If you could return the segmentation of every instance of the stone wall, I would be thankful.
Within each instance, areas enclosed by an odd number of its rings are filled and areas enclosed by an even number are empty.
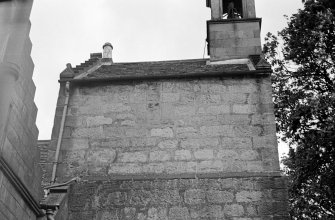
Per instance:
[[[30,196],[34,199],[37,205],[41,195],[39,159],[39,152],[37,148],[37,144],[38,130],[35,123],[37,112],[37,108],[34,102],[35,86],[32,80],[32,76],[34,65],[30,56],[31,47],[31,43],[30,39],[26,39],[26,43],[22,55],[19,76],[15,84],[14,92],[10,95],[10,104],[7,119],[6,129],[1,141],[3,145],[0,151],[2,157],[17,178],[18,182],[24,186]],[[19,219],[36,219],[36,216],[30,215],[31,211],[27,207],[30,202],[23,200],[22,191],[22,189],[12,185],[3,185],[5,182],[0,183],[0,184],[6,192],[10,192],[13,194],[4,194],[0,193],[1,206],[0,211],[4,217],[0,219],[13,219],[10,217],[15,216]],[[21,215],[22,213],[26,213],[27,217],[18,218],[17,215]],[[20,194],[21,198],[16,195]],[[15,194],[14,189],[17,191]],[[26,202],[25,205],[22,201]]]
[[[105,179],[117,175],[193,174],[212,173],[229,173],[254,172],[258,173],[277,172],[279,168],[272,101],[270,79],[253,77],[239,78],[221,78],[190,80],[171,80],[144,82],[132,82],[127,84],[71,85],[69,109],[66,120],[57,176],[63,181],[76,176]],[[59,107],[56,111],[55,123],[51,150],[55,149],[64,99],[64,94],[62,85],[58,102]]]
[[[230,178],[226,179],[180,179],[168,180],[124,181],[102,182],[87,182],[73,186],[71,191],[69,204],[70,208],[70,220],[112,220],[116,219],[133,220],[192,220],[205,220],[214,219],[218,220],[222,219],[229,220],[280,220],[289,219],[287,215],[287,193],[284,179],[280,178]]]
[[[4,147],[2,150],[2,154],[6,161],[13,171],[20,179],[29,190],[38,202],[41,194],[40,183],[39,151],[38,152],[37,144],[38,130],[35,123],[37,112],[37,108],[34,102],[35,86],[32,80],[32,74],[34,65],[29,55],[31,50],[31,42],[28,38],[26,44],[22,61],[21,72],[15,86],[15,91],[12,95],[11,100],[11,107],[9,113],[8,124],[6,130],[6,134],[4,137]]]
[[[21,219],[35,219],[42,214],[39,208],[39,201],[41,197],[39,154],[37,147],[38,130],[35,124],[37,108],[34,103],[35,87],[32,77],[34,65],[30,55],[32,46],[29,35],[31,25],[29,19],[33,0],[27,0],[25,1],[12,1],[0,2],[0,67],[0,220]]]
[[[9,180],[0,169],[0,219],[3,220],[19,219],[20,220],[35,220],[36,216],[30,208],[29,206]]]

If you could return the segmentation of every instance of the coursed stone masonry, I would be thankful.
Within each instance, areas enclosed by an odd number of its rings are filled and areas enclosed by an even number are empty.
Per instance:
[[[57,172],[57,182],[64,182],[77,176],[81,178],[81,182],[72,186],[68,206],[70,219],[98,220],[107,219],[167,220],[202,219],[250,220],[269,219],[287,219],[287,199],[284,179],[280,176],[271,91],[271,81],[267,70],[249,71],[246,64],[228,65],[207,65],[205,60],[192,60],[190,61],[172,61],[105,65],[83,78],[79,79],[80,73],[70,82],[70,97]],[[55,150],[64,102],[64,81],[69,79],[61,78],[61,86],[57,106],[53,134],[48,150],[50,158],[54,157]],[[45,165],[47,173],[51,173],[51,163]],[[46,183],[50,177],[45,175]]]
[[[130,84],[108,84],[96,86],[73,86],[68,111],[60,163],[61,167],[59,175],[65,179],[78,175],[82,176],[97,175],[105,178],[115,175],[204,173],[219,172],[273,172],[278,171],[278,161],[274,119],[271,97],[267,94],[271,85],[269,78],[227,78],[204,79],[187,81],[183,80],[164,80],[153,82],[134,82]],[[55,128],[59,128],[56,119]],[[63,100],[61,95],[59,101]]]

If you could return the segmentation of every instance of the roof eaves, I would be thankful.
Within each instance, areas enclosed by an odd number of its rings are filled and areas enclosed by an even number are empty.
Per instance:
[[[174,74],[149,75],[121,75],[108,77],[96,78],[82,78],[78,79],[78,78],[67,80],[68,81],[78,83],[101,82],[106,82],[129,81],[133,81],[150,80],[173,79],[180,79],[197,78],[220,77],[248,77],[246,76],[253,77],[264,77],[268,76],[272,73],[272,69],[264,69],[260,70],[242,71],[220,72],[210,72],[196,73]],[[60,79],[59,82],[64,82],[65,80]]]

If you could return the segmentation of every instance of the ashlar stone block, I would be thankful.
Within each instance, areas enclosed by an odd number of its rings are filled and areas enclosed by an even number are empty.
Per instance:
[[[160,142],[158,145],[159,148],[162,149],[172,149],[177,148],[178,144],[178,141],[176,140],[167,140]]]
[[[235,197],[233,193],[228,191],[211,190],[207,192],[206,196],[209,203],[220,204],[229,202],[233,202],[234,198]]]
[[[151,132],[151,136],[155,137],[159,137],[170,138],[174,136],[173,134],[173,130],[170,128],[155,128],[157,129],[152,129]]]
[[[130,153],[120,153],[117,158],[117,162],[122,163],[133,163],[138,162],[142,163],[146,162],[148,158],[147,154],[146,154],[142,152],[132,152]]]
[[[175,152],[175,160],[179,161],[182,160],[191,160],[192,156],[190,151],[188,150],[178,150],[176,151]]]
[[[204,126],[200,128],[200,134],[206,137],[212,137],[219,136],[230,137],[234,136],[234,131],[232,126],[226,125],[224,125],[220,126]]]
[[[86,126],[88,127],[92,127],[111,124],[113,123],[113,120],[110,118],[106,118],[103,116],[96,116],[94,117],[87,117],[86,120]]]
[[[199,150],[194,152],[194,155],[195,159],[200,160],[212,160],[214,157],[214,153],[212,149],[206,149],[202,150]]]
[[[181,147],[184,148],[193,148],[210,147],[215,147],[219,145],[219,139],[217,138],[203,138],[199,139],[195,138],[190,138],[192,139],[188,139],[181,141]]]
[[[162,151],[153,151],[155,152],[150,152],[150,161],[158,162],[169,161],[171,157],[171,156],[168,152]]]
[[[237,217],[245,215],[244,214],[244,209],[242,205],[236,204],[228,204],[226,205],[225,205],[224,209],[224,213],[226,213],[226,215],[231,216]]]
[[[169,220],[189,220],[191,219],[190,216],[188,209],[185,207],[179,207],[175,206],[175,207],[170,208],[169,213]]]
[[[186,190],[184,197],[185,201],[186,204],[193,205],[205,203],[206,194],[204,190],[196,189],[192,189],[190,190]]]
[[[262,192],[258,191],[241,191],[236,194],[236,198],[237,202],[246,202],[244,203],[256,202],[261,201],[262,197]]]

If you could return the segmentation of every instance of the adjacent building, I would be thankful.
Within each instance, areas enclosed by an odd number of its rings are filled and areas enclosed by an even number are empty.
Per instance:
[[[42,194],[41,183],[41,172],[38,164],[39,160],[39,152],[37,148],[37,144],[38,130],[35,124],[37,109],[34,103],[35,86],[32,80],[34,65],[30,55],[32,44],[29,37],[30,25],[29,18],[33,1],[29,0],[20,1],[16,0],[0,2],[0,220],[10,220],[14,219],[21,220],[35,220],[43,214],[39,204]]]

